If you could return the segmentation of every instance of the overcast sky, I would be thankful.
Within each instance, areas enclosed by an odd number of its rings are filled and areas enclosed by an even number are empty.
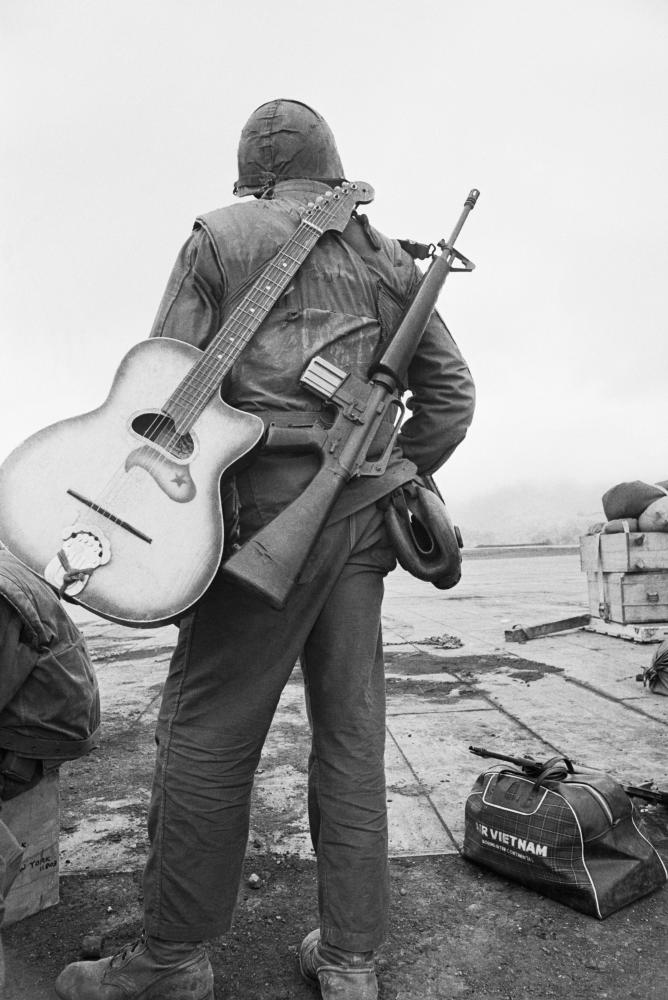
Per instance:
[[[451,231],[470,187],[480,187],[481,196],[458,245],[478,265],[472,274],[450,276],[438,305],[475,374],[479,401],[474,427],[439,479],[456,501],[516,482],[570,479],[611,485],[621,479],[668,479],[666,443],[668,216],[668,3],[664,0],[366,0],[346,0],[325,6],[294,0],[245,4],[203,0],[0,0],[2,123],[2,337],[0,455],[42,426],[101,404],[124,352],[147,336],[176,253],[198,214],[232,201],[239,131],[254,107],[277,96],[299,99],[321,111],[334,131],[348,178],[372,182],[377,198],[367,210],[374,224],[391,235],[435,242]]]

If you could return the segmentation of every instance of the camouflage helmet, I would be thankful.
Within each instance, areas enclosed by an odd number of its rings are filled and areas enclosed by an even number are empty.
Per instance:
[[[333,185],[343,180],[345,176],[332,132],[322,116],[308,106],[298,101],[279,99],[263,104],[253,112],[242,131],[238,149],[238,179],[234,186],[234,194],[240,197],[250,194],[258,196],[282,179],[307,178],[326,182]]]

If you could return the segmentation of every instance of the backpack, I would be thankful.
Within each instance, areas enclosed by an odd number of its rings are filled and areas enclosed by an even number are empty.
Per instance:
[[[98,683],[82,633],[69,617],[53,589],[5,549],[0,547],[0,798],[8,799],[36,784],[43,774],[60,766],[61,762],[83,756],[97,745],[100,722],[100,709]]]

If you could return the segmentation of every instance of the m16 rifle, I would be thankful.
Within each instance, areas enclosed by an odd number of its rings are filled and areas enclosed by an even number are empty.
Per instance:
[[[478,747],[469,746],[469,751],[476,756],[498,760],[512,764],[522,769],[528,778],[536,778],[557,762],[563,762],[566,773],[573,773],[574,760],[562,756],[546,761],[535,760],[531,757],[518,757],[504,754]],[[638,798],[650,803],[668,808],[668,792],[653,788],[653,782],[651,781],[638,786],[629,785],[623,786],[627,795],[632,798]]]
[[[469,746],[469,751],[473,754],[480,757],[497,760],[510,763],[522,769],[528,777],[536,777],[555,761],[563,761],[567,770],[572,770],[572,763],[569,758],[560,757],[545,761],[536,760],[531,757],[520,757],[499,753],[495,751],[490,751],[482,747]]]
[[[664,791],[650,787],[654,784],[650,781],[647,785],[633,786],[625,786],[626,793],[631,797],[639,798],[650,803],[668,808],[668,791]]]
[[[314,451],[320,456],[321,467],[305,490],[272,521],[258,532],[223,564],[223,574],[249,589],[279,610],[283,607],[313,547],[346,483],[357,476],[381,476],[386,469],[404,411],[401,397],[406,388],[406,374],[448,274],[452,271],[471,271],[475,266],[453,247],[468,215],[478,199],[479,191],[473,188],[466,199],[463,210],[449,239],[440,241],[429,266],[388,347],[370,369],[367,382],[343,370],[322,357],[315,357],[301,376],[300,383],[334,408],[335,416],[331,426],[312,425],[307,428],[268,426],[264,446],[274,452]],[[377,433],[394,410],[392,436],[379,459],[368,460],[368,452]]]

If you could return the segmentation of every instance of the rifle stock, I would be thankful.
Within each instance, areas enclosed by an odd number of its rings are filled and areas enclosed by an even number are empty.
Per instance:
[[[466,218],[476,202],[479,192],[472,190],[448,242],[440,241],[441,255],[434,258],[386,351],[371,373],[369,382],[363,382],[319,358],[315,358],[302,377],[302,384],[338,408],[337,418],[324,436],[321,429],[316,433],[322,439],[320,469],[306,489],[272,521],[258,532],[224,563],[222,571],[225,576],[253,592],[279,611],[284,607],[299,576],[346,483],[357,475],[380,475],[387,463],[400,424],[398,419],[394,433],[381,462],[366,462],[367,452],[390,407],[403,410],[400,400],[406,372],[428,322],[449,271],[471,271],[474,265],[454,249],[453,245]],[[314,364],[318,373],[309,373]],[[457,260],[462,266],[453,266]]]
[[[277,611],[283,608],[347,480],[343,475],[329,465],[323,465],[301,495],[284,509],[277,517],[248,541],[223,566],[224,575],[238,583],[264,600]]]

